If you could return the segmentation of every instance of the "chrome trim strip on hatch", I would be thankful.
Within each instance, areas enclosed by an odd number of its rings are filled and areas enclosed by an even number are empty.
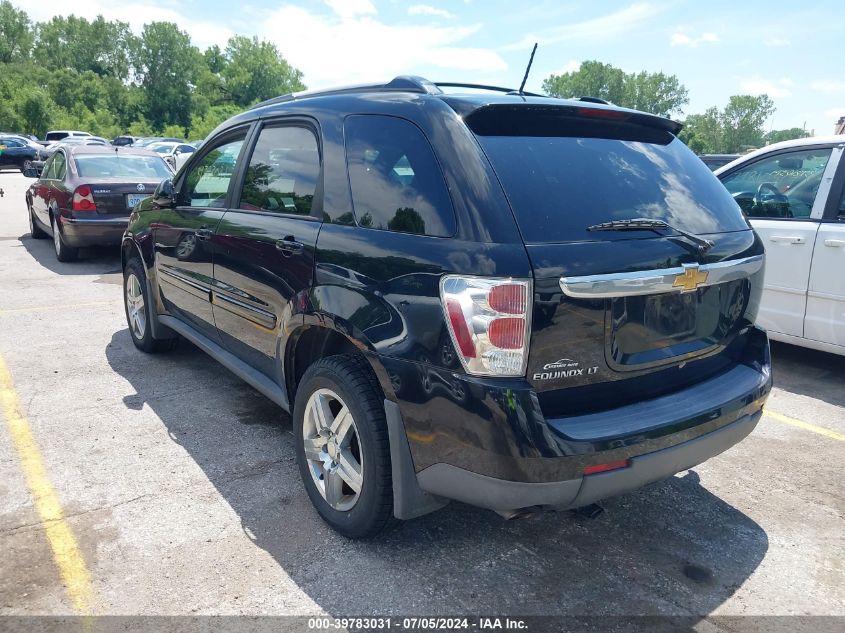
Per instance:
[[[561,277],[560,286],[564,294],[573,298],[609,298],[692,291],[698,288],[715,285],[746,278],[758,272],[763,266],[763,255],[701,265],[693,264],[685,264],[681,267],[630,272],[570,277]]]

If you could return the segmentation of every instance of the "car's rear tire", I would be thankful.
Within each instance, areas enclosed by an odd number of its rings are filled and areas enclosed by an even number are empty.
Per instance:
[[[78,249],[68,246],[65,242],[57,223],[55,217],[51,214],[51,225],[53,237],[54,248],[58,262],[68,262],[75,261],[78,256]]]
[[[30,234],[33,239],[44,239],[48,237],[47,233],[39,226],[35,218],[34,213],[30,205],[27,204],[28,215]]]
[[[355,355],[339,355],[321,359],[309,367],[298,386],[294,407],[293,424],[298,464],[306,492],[320,515],[331,527],[346,537],[361,539],[374,537],[394,522],[392,480],[389,442],[381,388],[366,359]]]
[[[132,257],[125,266],[123,273],[123,293],[125,312],[130,335],[134,345],[140,350],[146,353],[154,353],[166,351],[171,349],[177,344],[178,338],[157,338],[153,336],[151,323],[152,313],[152,305],[149,296],[144,266],[138,257]]]
[[[21,163],[20,167],[20,171],[22,174],[28,169],[32,166],[32,160],[28,159],[26,159]]]

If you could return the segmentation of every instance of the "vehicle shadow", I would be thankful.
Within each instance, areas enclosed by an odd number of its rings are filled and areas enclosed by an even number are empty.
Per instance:
[[[150,356],[136,352],[126,330],[115,333],[105,351],[112,369],[129,382],[136,393],[124,398],[124,405],[134,410],[149,405],[167,429],[169,436],[186,450],[240,519],[245,534],[275,560],[300,589],[332,616],[377,614],[672,615],[703,617],[723,603],[757,569],[768,549],[768,535],[753,520],[707,491],[694,471],[606,503],[607,512],[592,520],[570,513],[546,513],[507,522],[494,513],[455,503],[436,513],[402,524],[374,542],[352,542],[336,534],[317,517],[301,485],[294,452],[290,417],[187,342],[165,356]]]
[[[65,263],[57,261],[53,244],[49,236],[45,239],[34,239],[27,233],[18,238],[21,244],[33,258],[42,266],[52,272],[63,275],[83,275],[121,273],[119,245],[102,246],[79,249],[79,260]]]
[[[845,356],[813,350],[784,343],[772,341],[771,346],[774,384],[780,389],[795,394],[807,396],[837,406],[845,406]]]

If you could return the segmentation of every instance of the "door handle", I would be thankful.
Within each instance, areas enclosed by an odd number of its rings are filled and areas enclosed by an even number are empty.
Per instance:
[[[303,244],[295,240],[294,236],[288,236],[283,239],[277,240],[275,244],[276,248],[286,256],[289,256],[293,254],[302,252],[304,247]]]
[[[824,245],[828,247],[845,247],[845,240],[829,239],[824,240]]]
[[[195,233],[196,237],[201,240],[208,240],[212,236],[213,232],[210,228],[203,227],[196,230]]]
[[[794,244],[805,244],[805,238],[797,236],[771,236],[770,241],[775,243]]]

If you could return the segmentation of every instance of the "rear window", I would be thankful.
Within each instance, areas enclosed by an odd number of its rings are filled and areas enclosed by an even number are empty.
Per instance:
[[[606,221],[639,218],[660,219],[680,229],[699,234],[744,230],[748,228],[736,203],[704,163],[680,141],[667,132],[659,132],[634,126],[608,126],[607,138],[597,131],[595,122],[590,122],[590,136],[577,136],[579,124],[558,126],[550,136],[479,135],[478,139],[497,173],[511,204],[524,240],[529,243],[620,240],[638,236],[641,232],[588,232],[585,227]]]
[[[146,179],[151,180],[158,180],[172,177],[172,173],[161,158],[153,156],[103,155],[75,156],[77,169],[79,176],[85,178],[126,178],[134,180]]]

